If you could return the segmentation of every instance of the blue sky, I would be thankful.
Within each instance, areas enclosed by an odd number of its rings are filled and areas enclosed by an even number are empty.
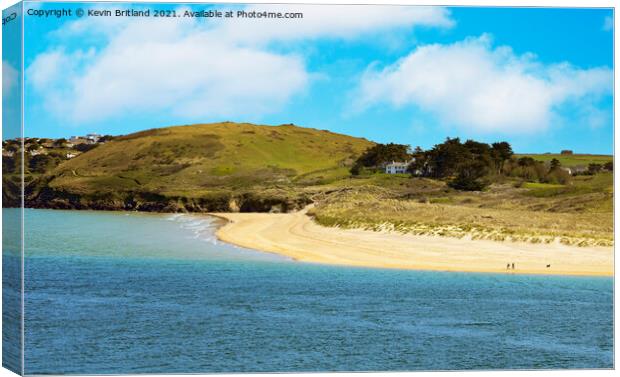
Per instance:
[[[2,72],[3,82],[3,110],[2,114],[3,130],[3,139],[13,139],[21,136],[21,114],[20,110],[21,94],[21,88],[19,84],[21,81],[21,54],[19,34],[21,33],[21,17],[16,16],[20,13],[21,8],[15,5],[3,11],[3,19],[12,20],[3,25],[3,68]]]
[[[303,20],[265,20],[172,18],[162,19],[73,17],[61,18],[25,17],[25,131],[27,136],[58,137],[89,133],[124,134],[149,128],[230,120],[275,125],[289,123],[363,137],[380,142],[397,142],[428,148],[449,136],[489,141],[507,140],[520,152],[556,152],[564,148],[584,153],[613,153],[613,51],[612,10],[604,9],[482,8],[446,8],[351,6],[254,5],[255,10],[305,13]],[[203,10],[209,7],[136,4],[135,9]],[[76,4],[36,4],[36,9],[79,8]],[[96,9],[117,9],[120,4],[99,4]]]

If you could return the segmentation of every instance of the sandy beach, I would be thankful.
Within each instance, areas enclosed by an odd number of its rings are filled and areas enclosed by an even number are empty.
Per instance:
[[[411,235],[389,232],[380,232],[323,227],[313,222],[305,210],[294,213],[279,214],[257,213],[217,213],[211,214],[230,221],[216,232],[220,240],[251,249],[280,254],[303,262],[366,267],[447,271],[574,275],[613,276],[613,247],[580,247],[563,245],[558,242],[550,244],[535,244],[515,242],[505,242]],[[514,269],[507,269],[508,263],[516,265]]]

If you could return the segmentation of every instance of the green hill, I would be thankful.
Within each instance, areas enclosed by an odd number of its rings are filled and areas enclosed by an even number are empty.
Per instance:
[[[552,154],[548,153],[546,154],[518,154],[514,157],[530,157],[536,160],[545,162],[550,161],[555,158],[560,161],[561,165],[566,167],[583,166],[587,167],[591,163],[603,164],[610,161],[613,161],[613,156],[609,155],[583,154]]]
[[[293,125],[265,126],[225,122],[153,129],[119,137],[63,163],[46,176],[44,188],[32,190],[32,201],[42,204],[56,200],[59,207],[75,208],[81,205],[97,208],[98,203],[105,208],[126,209],[152,202],[183,206],[200,206],[195,210],[216,209],[244,204],[230,203],[232,193],[243,198],[261,196],[261,200],[299,199],[299,193],[286,191],[291,187],[313,183],[325,183],[348,175],[348,168],[359,154],[374,143],[367,140],[320,130],[298,127]]]

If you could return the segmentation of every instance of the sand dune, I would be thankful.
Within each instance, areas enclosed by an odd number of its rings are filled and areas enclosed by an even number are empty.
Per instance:
[[[346,230],[321,226],[313,222],[306,214],[307,209],[296,213],[278,214],[256,213],[218,213],[212,214],[226,219],[230,222],[218,230],[217,235],[220,240],[244,247],[284,255],[299,261],[317,263],[367,267],[451,271],[579,275],[613,276],[613,259],[613,247],[583,247],[569,246],[558,243],[548,244],[536,244],[459,239],[455,238],[409,235],[361,230]],[[515,263],[515,270],[506,270],[507,263]]]

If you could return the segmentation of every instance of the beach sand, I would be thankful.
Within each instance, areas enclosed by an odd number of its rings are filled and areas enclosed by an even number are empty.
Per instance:
[[[306,209],[295,213],[278,214],[258,213],[217,213],[211,214],[230,221],[215,233],[220,240],[247,248],[284,255],[303,262],[364,267],[448,271],[575,275],[614,276],[613,247],[581,247],[564,245],[558,242],[549,244],[536,244],[517,242],[503,242],[401,234],[393,232],[380,232],[322,227],[311,220]],[[515,269],[506,269],[508,263],[515,263]]]

